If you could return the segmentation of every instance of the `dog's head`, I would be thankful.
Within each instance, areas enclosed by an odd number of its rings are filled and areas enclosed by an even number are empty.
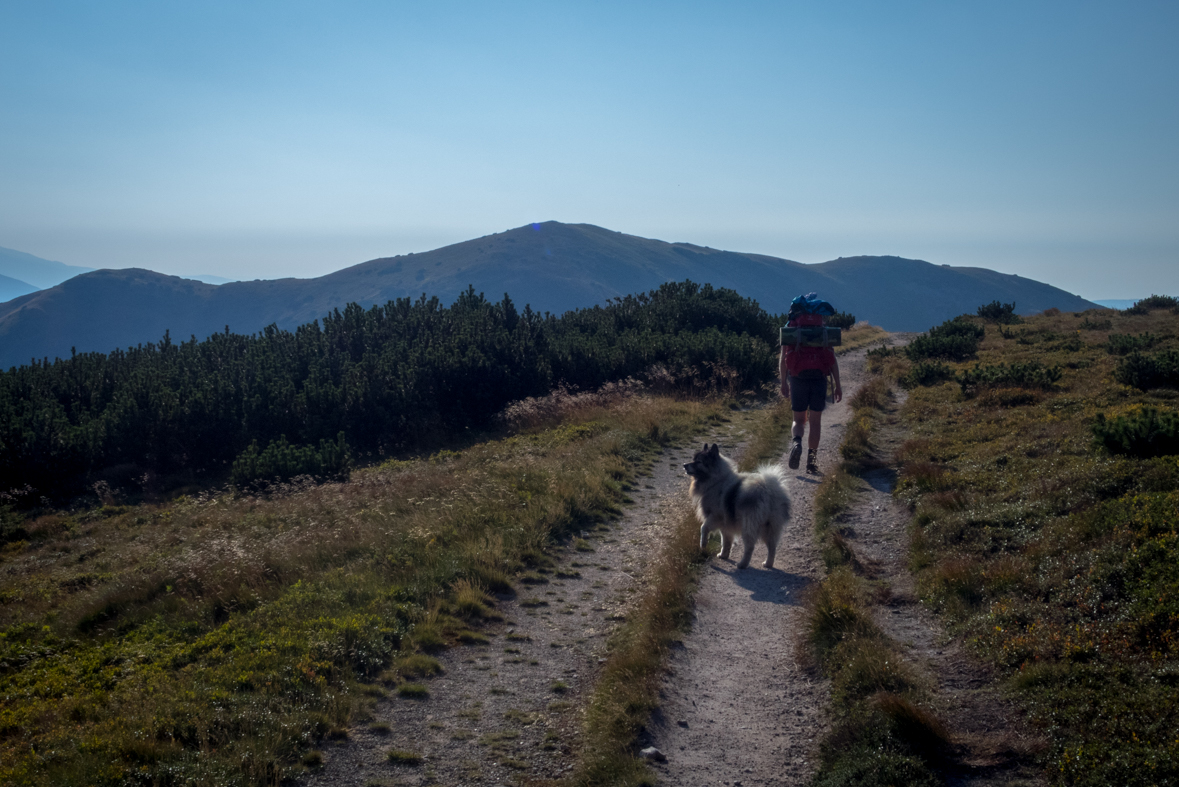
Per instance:
[[[706,443],[701,451],[696,452],[691,462],[684,464],[685,473],[694,479],[702,481],[708,478],[715,473],[717,467],[722,461],[719,450],[719,444],[714,444],[710,447]]]

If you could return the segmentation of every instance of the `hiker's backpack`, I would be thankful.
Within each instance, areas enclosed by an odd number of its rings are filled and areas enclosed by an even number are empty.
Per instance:
[[[787,354],[787,367],[789,374],[796,375],[801,371],[815,369],[827,373],[834,366],[834,354],[830,347],[841,344],[841,329],[823,326],[823,316],[834,314],[835,310],[828,302],[821,300],[814,292],[793,299],[789,313],[787,325],[781,329],[781,343]]]

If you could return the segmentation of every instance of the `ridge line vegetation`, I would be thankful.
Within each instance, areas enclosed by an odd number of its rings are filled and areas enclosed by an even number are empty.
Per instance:
[[[496,304],[469,289],[447,308],[437,298],[401,299],[365,310],[353,303],[291,333],[271,326],[252,336],[223,333],[177,344],[166,334],[161,342],[113,352],[77,354],[66,360],[36,362],[0,373],[0,491],[27,508],[42,499],[68,500],[100,484],[105,492],[149,492],[222,483],[232,476],[235,483],[286,481],[298,475],[345,477],[353,464],[459,444],[496,426],[495,416],[513,401],[545,395],[558,386],[591,391],[606,383],[634,378],[658,391],[703,394],[754,389],[773,378],[778,321],[734,291],[682,282],[557,316],[517,310],[508,296]]]

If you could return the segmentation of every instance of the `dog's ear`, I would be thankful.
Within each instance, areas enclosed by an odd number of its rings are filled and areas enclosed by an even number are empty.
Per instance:
[[[707,443],[705,443],[701,451],[703,453],[707,453],[709,449],[709,447]]]
[[[719,444],[714,443],[711,448],[709,452],[714,456],[719,456]]]

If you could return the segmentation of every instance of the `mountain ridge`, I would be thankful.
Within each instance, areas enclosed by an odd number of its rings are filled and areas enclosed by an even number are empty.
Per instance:
[[[272,323],[290,330],[354,301],[366,308],[398,298],[436,295],[447,305],[470,286],[497,301],[506,293],[517,306],[554,314],[657,288],[662,282],[689,280],[734,289],[772,313],[784,312],[795,295],[815,290],[842,310],[892,330],[920,330],[993,300],[1014,301],[1022,314],[1054,307],[1077,312],[1097,305],[1046,284],[979,268],[956,268],[897,257],[848,257],[812,265],[774,257],[643,238],[591,225],[544,221],[425,252],[374,259],[316,278],[243,281],[214,285],[140,269],[102,270],[79,275],[57,286],[0,303],[0,368],[39,358],[68,357],[71,350],[103,352],[160,339],[167,329],[174,340],[202,338],[227,327],[235,333],[253,333]]]
[[[44,259],[31,254],[0,246],[0,274],[17,280],[38,289],[46,289],[57,285],[77,275],[96,270],[92,268],[70,265],[56,261]],[[0,300],[5,300],[0,295]]]
[[[19,279],[0,274],[0,303],[37,291],[39,288]]]

